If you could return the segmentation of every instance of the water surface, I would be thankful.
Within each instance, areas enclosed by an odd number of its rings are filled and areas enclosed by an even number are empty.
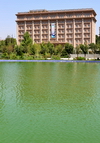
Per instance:
[[[100,63],[0,63],[0,143],[99,143],[100,141]]]

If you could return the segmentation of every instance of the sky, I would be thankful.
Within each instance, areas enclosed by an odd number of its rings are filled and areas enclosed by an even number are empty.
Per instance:
[[[97,36],[99,34],[100,18],[100,0],[1,0],[0,5],[0,40],[2,40],[6,38],[9,34],[12,37],[16,38],[16,15],[14,15],[18,13],[19,12],[28,12],[29,10],[40,9],[55,10],[72,9],[90,8],[93,8],[97,14],[96,19],[97,19],[96,26],[96,32]]]

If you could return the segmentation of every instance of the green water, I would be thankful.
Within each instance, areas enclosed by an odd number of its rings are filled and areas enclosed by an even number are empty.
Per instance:
[[[94,63],[0,63],[0,143],[99,143],[100,141],[100,64]]]

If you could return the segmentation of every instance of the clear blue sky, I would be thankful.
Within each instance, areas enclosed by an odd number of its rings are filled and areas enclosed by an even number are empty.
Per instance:
[[[69,9],[86,8],[92,8],[96,11],[97,15],[96,17],[97,21],[96,26],[96,34],[100,33],[99,32],[100,20],[100,0],[1,0],[0,5],[0,39],[5,39],[7,36],[8,35],[15,37],[16,37],[16,24],[15,22],[16,18],[15,14],[19,12],[23,12],[36,9],[43,9],[52,10]]]

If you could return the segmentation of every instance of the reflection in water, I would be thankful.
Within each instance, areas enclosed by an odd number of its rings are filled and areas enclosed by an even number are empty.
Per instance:
[[[79,143],[83,142],[87,143],[92,142],[98,143],[100,139],[99,134],[100,130],[99,126],[100,126],[99,118],[100,120],[100,110],[99,112],[100,104],[100,91],[99,87],[100,83],[100,75],[99,77],[100,69],[100,65],[95,63],[0,63],[0,124],[0,132],[1,132],[0,136],[1,142],[6,143],[8,142],[13,143],[22,143],[22,142],[26,143],[33,142],[40,143],[44,142],[57,143],[66,143],[66,139],[70,143]]]

